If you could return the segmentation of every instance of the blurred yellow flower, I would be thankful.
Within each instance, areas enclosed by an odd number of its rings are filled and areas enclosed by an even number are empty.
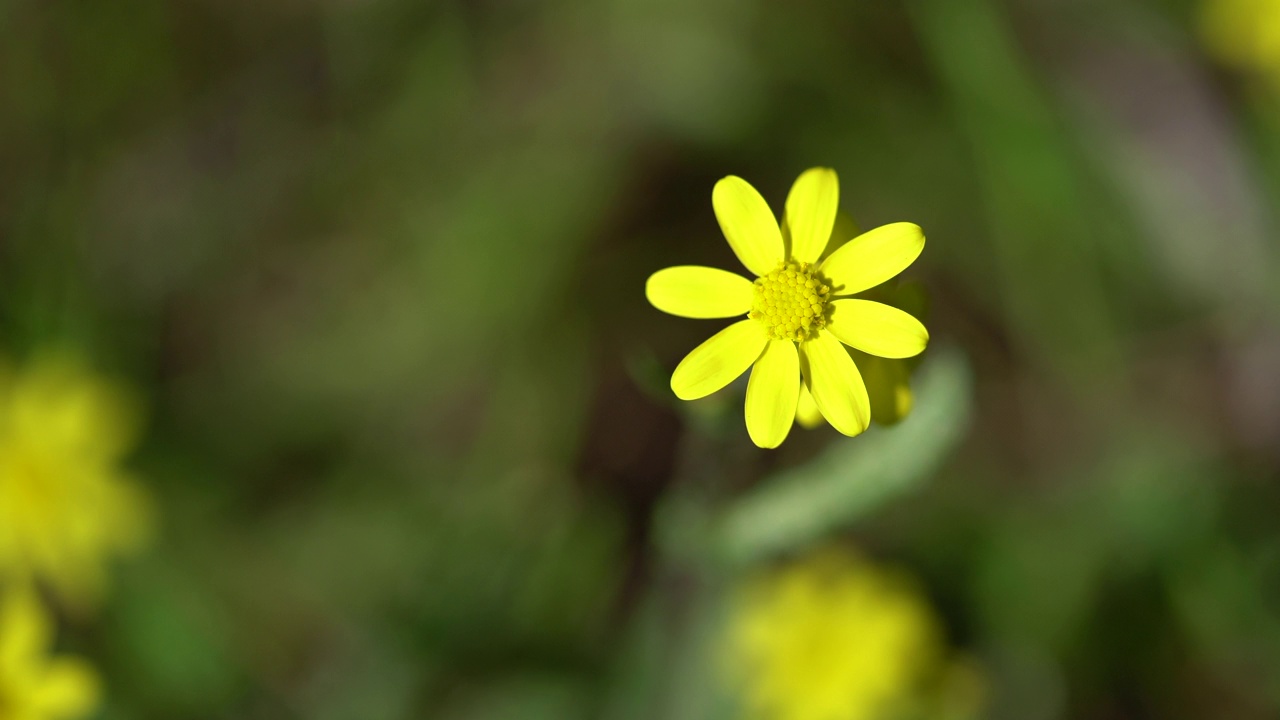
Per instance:
[[[677,266],[654,273],[646,283],[646,297],[655,308],[675,315],[693,318],[725,318],[746,315],[693,350],[677,367],[670,381],[673,392],[683,400],[699,399],[722,388],[751,368],[744,409],[750,439],[761,447],[774,448],[784,441],[796,419],[802,379],[819,413],[840,432],[852,436],[863,432],[871,421],[871,403],[862,376],[842,343],[878,357],[903,358],[919,354],[929,341],[924,325],[907,313],[883,303],[847,297],[884,283],[913,263],[923,249],[925,237],[918,225],[898,222],[863,233],[822,259],[838,210],[838,181],[834,170],[813,167],[797,179],[788,195],[782,228],[760,193],[742,179],[731,175],[717,182],[712,195],[714,211],[729,245],[746,268],[759,277],[753,282],[733,272],[701,266]]]
[[[907,576],[876,566],[856,554],[831,548],[809,558],[758,577],[743,588],[730,614],[726,647],[726,666],[731,686],[738,690],[748,717],[763,720],[872,720],[919,708],[925,703],[926,688],[944,669],[944,650],[939,625],[930,607]]]
[[[1261,72],[1280,83],[1280,0],[1205,0],[1202,6],[1201,29],[1209,50],[1222,62],[1242,70]]]
[[[47,582],[67,600],[77,603],[93,602],[104,587],[107,561],[114,555],[138,548],[149,534],[150,516],[145,496],[119,466],[134,442],[135,414],[122,391],[65,360],[47,360],[18,375],[0,368],[0,580],[27,582],[37,579]]]
[[[33,593],[25,589],[14,589],[0,597],[0,720],[71,720],[89,715],[98,705],[100,691],[97,675],[85,661],[68,657],[49,657],[53,636],[52,622]]]

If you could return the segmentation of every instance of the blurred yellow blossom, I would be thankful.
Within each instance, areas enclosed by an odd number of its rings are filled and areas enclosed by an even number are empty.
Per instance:
[[[747,717],[763,720],[868,720],[913,712],[937,698],[933,694],[946,673],[946,658],[939,624],[929,605],[907,575],[877,566],[855,553],[831,548],[780,569],[769,571],[747,583],[733,605],[726,636],[726,666],[731,685],[739,692]]]
[[[85,661],[69,657],[49,657],[53,639],[52,620],[41,606],[35,594],[23,586],[0,595],[0,720],[72,720],[91,714],[99,702],[100,689],[97,675]]]
[[[15,583],[42,579],[68,600],[79,604],[94,601],[105,585],[106,563],[112,556],[138,548],[149,534],[150,515],[146,498],[120,465],[135,441],[136,413],[123,391],[67,360],[49,358],[18,374],[0,367],[0,579]]]
[[[744,414],[749,436],[759,447],[775,448],[785,440],[797,416],[802,383],[818,412],[837,430],[853,437],[868,428],[872,414],[867,388],[845,345],[879,357],[904,358],[920,354],[928,343],[928,331],[914,316],[883,303],[850,297],[881,284],[907,268],[923,250],[926,238],[918,226],[900,221],[857,236],[822,259],[836,221],[839,194],[836,172],[826,168],[813,168],[801,174],[788,193],[782,225],[754,187],[735,175],[721,179],[712,190],[713,207],[726,240],[743,265],[757,277],[754,282],[729,271],[699,266],[676,266],[656,272],[646,282],[646,297],[658,310],[689,318],[728,318],[746,315],[693,350],[677,366],[671,378],[672,391],[681,399],[694,400],[719,390],[750,369]]]
[[[1280,0],[1205,0],[1202,6],[1201,26],[1207,47],[1219,60],[1238,69],[1262,73],[1280,84]]]

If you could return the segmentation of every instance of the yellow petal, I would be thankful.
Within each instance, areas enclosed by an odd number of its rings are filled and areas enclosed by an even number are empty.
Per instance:
[[[866,389],[857,368],[846,350],[832,334],[821,331],[816,337],[800,344],[801,366],[807,385],[820,411],[830,424],[843,434],[853,436],[865,431],[870,422],[870,404]]]
[[[64,453],[74,447],[77,455],[91,455],[99,461],[111,461],[123,456],[136,442],[140,414],[136,399],[130,398],[127,391],[89,373],[76,357],[64,356],[40,358],[15,384],[9,402],[10,421],[18,431],[31,433],[33,439],[47,446],[50,451]]]
[[[683,400],[691,400],[704,397],[722,388],[744,373],[761,354],[768,339],[760,322],[748,319],[731,325],[713,336],[690,352],[678,365],[671,378],[671,386],[674,393]]]
[[[928,332],[922,323],[908,313],[888,305],[867,300],[855,299],[842,299],[830,303],[830,316],[826,328],[840,341],[866,353],[887,358],[905,358],[917,355],[925,349],[928,341]]]
[[[19,668],[29,666],[38,661],[49,648],[52,641],[52,624],[34,591],[20,585],[5,592],[0,603],[0,667]]]
[[[897,275],[910,265],[922,252],[925,242],[925,237],[920,227],[911,223],[900,222],[876,228],[855,238],[831,254],[822,264],[821,271],[832,284],[834,295],[850,295],[873,287]]]
[[[758,276],[768,273],[784,258],[784,246],[777,220],[765,201],[755,189],[743,179],[735,176],[729,176],[718,181],[713,190],[713,206],[720,226],[729,244],[743,265]]]
[[[646,283],[646,297],[655,308],[674,315],[699,319],[732,317],[745,314],[750,310],[753,298],[753,282],[732,272],[715,268],[696,266],[679,266],[663,269],[651,275]]]
[[[823,421],[821,413],[806,386],[802,383],[799,390],[799,395],[796,413],[796,420],[807,429],[817,428]]]
[[[1245,69],[1264,69],[1275,53],[1268,53],[1267,30],[1280,15],[1270,3],[1253,0],[1216,0],[1201,3],[1200,29],[1206,45],[1211,52],[1224,62]]]
[[[794,342],[787,340],[772,339],[753,366],[746,395],[745,412],[748,433],[755,444],[763,448],[776,448],[785,440],[795,420],[800,380],[799,358]]]
[[[43,680],[35,690],[32,702],[46,717],[68,718],[84,716],[96,708],[100,701],[100,682],[97,674],[87,662],[71,658],[61,658],[50,663]]]
[[[796,261],[814,263],[820,257],[830,238],[836,215],[838,203],[838,182],[836,172],[828,168],[813,168],[804,172],[794,183],[786,201],[785,219],[790,235],[790,257]]]

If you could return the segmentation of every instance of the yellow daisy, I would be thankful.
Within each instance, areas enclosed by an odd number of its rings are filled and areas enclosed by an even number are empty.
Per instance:
[[[912,708],[920,708],[934,699],[936,681],[945,669],[946,654],[940,626],[930,606],[907,575],[877,566],[855,553],[829,549],[779,569],[764,573],[745,585],[734,600],[728,620],[723,650],[728,683],[741,698],[745,717],[761,720],[867,720],[898,716]]]
[[[65,599],[78,604],[94,601],[105,583],[107,561],[113,556],[137,548],[148,534],[150,517],[146,498],[121,467],[123,457],[133,444],[134,414],[122,391],[69,362],[46,360],[17,375],[0,368],[0,580],[28,582],[38,579],[49,583]]]
[[[99,702],[99,682],[96,674],[85,661],[68,657],[48,658],[53,632],[52,622],[33,593],[24,589],[11,591],[0,599],[0,717],[4,720],[71,720],[91,714]]]
[[[903,358],[922,353],[929,339],[925,327],[911,315],[883,303],[847,297],[885,282],[909,266],[922,252],[926,237],[916,224],[896,222],[859,235],[819,262],[830,237],[838,206],[838,183],[835,171],[817,167],[801,174],[786,199],[784,233],[766,202],[749,183],[733,175],[720,180],[713,189],[712,203],[722,231],[736,256],[757,277],[754,282],[729,271],[699,266],[677,266],[654,273],[646,284],[646,297],[658,310],[689,318],[725,318],[746,315],[693,350],[676,368],[670,382],[676,396],[689,401],[718,391],[751,367],[745,403],[746,427],[751,438],[759,447],[774,448],[783,443],[795,420],[802,380],[820,413],[837,430],[851,437],[865,431],[871,420],[870,400],[862,376],[841,343],[878,357]]]

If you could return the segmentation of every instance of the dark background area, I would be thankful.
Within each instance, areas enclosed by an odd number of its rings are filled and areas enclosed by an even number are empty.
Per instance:
[[[1280,34],[1280,9],[1262,0],[1221,20],[1221,2],[997,0],[823,3],[752,0],[457,1],[351,0],[57,2],[0,0],[0,350],[16,364],[58,348],[133,386],[148,412],[145,440],[129,461],[156,504],[157,538],[148,552],[118,566],[108,599],[95,614],[67,619],[67,641],[101,668],[107,687],[103,718],[735,718],[709,659],[725,591],[742,577],[835,540],[909,569],[944,622],[947,646],[973,659],[986,689],[982,718],[1268,718],[1280,713],[1280,249],[1273,210],[1280,198],[1280,58],[1254,48],[1260,27]],[[917,409],[905,423],[848,440],[829,428],[795,432],[778,452],[755,449],[743,428],[741,384],[696,403],[679,403],[666,386],[675,363],[721,324],[668,317],[645,303],[644,278],[669,264],[704,264],[739,270],[711,212],[711,186],[725,174],[746,177],[779,212],[792,179],[817,164],[839,172],[842,208],[864,229],[904,219],[924,226],[929,244],[907,275],[928,289],[931,344],[914,379]]]

